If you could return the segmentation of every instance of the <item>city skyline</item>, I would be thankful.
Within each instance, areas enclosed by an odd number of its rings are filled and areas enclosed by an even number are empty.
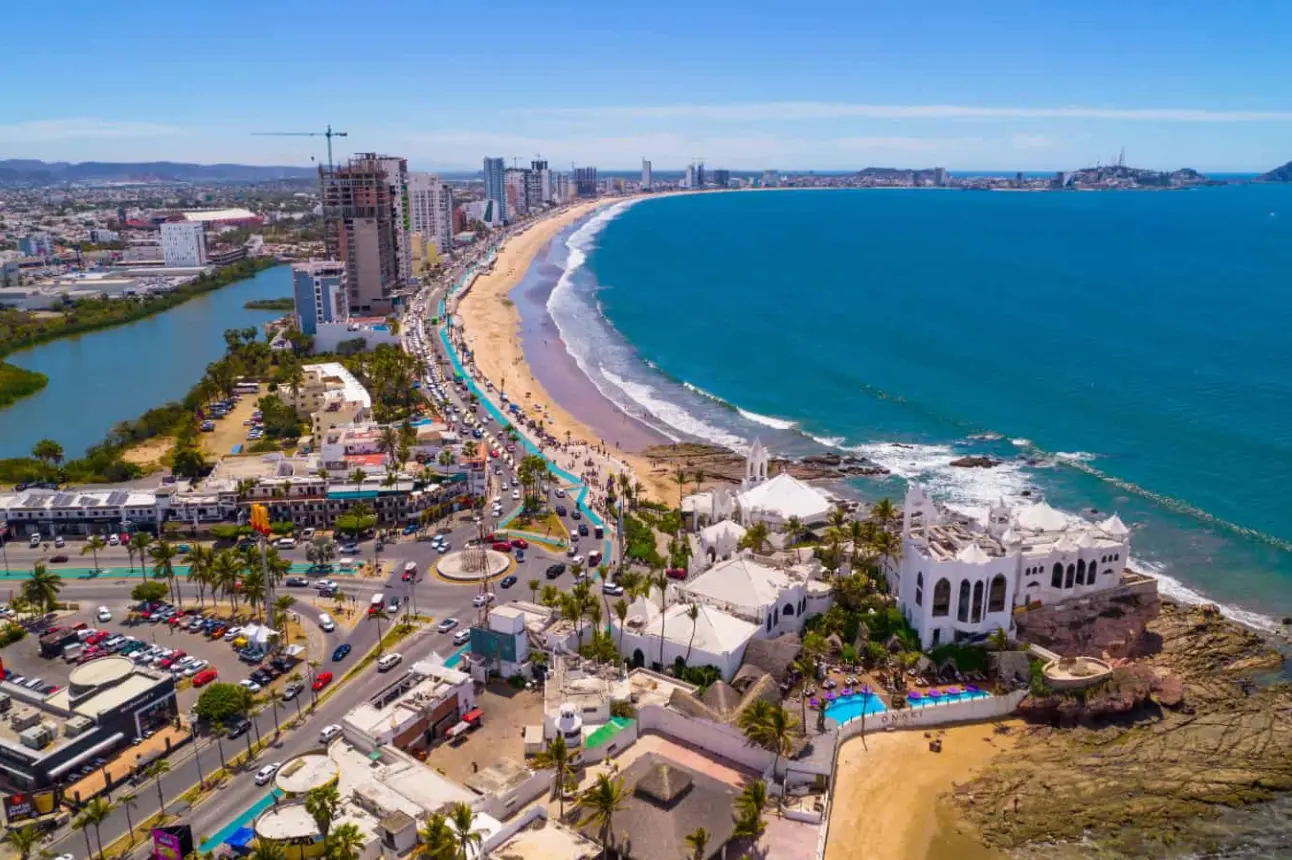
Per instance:
[[[10,9],[8,23],[34,37],[17,41],[0,63],[13,81],[41,68],[40,87],[11,87],[0,127],[0,158],[37,158],[49,161],[156,161],[299,165],[327,158],[322,138],[256,137],[252,132],[321,130],[329,123],[351,135],[336,142],[336,158],[373,150],[402,153],[413,170],[477,170],[485,154],[528,163],[537,157],[564,171],[572,163],[628,171],[645,156],[660,170],[680,169],[695,159],[734,170],[847,170],[868,165],[943,166],[959,170],[1065,170],[1112,160],[1123,147],[1131,164],[1156,168],[1192,167],[1207,172],[1267,170],[1292,158],[1292,109],[1278,85],[1285,63],[1279,36],[1292,11],[1275,5],[1194,15],[1156,4],[1086,3],[1079,15],[1008,0],[988,13],[937,0],[917,12],[827,2],[810,21],[779,27],[783,9],[759,1],[734,10],[662,2],[646,20],[634,9],[598,8],[595,17],[584,0],[533,5],[505,2],[491,12],[503,20],[520,11],[552,21],[558,38],[534,41],[524,28],[501,28],[488,43],[467,38],[436,40],[433,51],[412,38],[391,42],[383,35],[381,53],[335,64],[312,48],[343,7],[286,0],[269,15],[241,0],[222,6],[225,14],[255,22],[247,31],[203,26],[199,10],[146,0],[107,12],[75,0],[55,40],[38,37],[48,23],[39,7]],[[347,34],[364,45],[395,21],[405,33],[471,33],[476,10],[395,2],[373,21],[346,14]],[[106,69],[118,70],[147,85],[117,88],[88,100],[86,82]],[[457,68],[469,85],[429,89],[422,84],[441,67]],[[707,21],[703,28],[678,27],[682,19]]]

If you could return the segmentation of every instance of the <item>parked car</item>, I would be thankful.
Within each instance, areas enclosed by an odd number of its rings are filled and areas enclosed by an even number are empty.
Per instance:
[[[312,685],[312,689],[317,692],[322,690],[331,683],[334,675],[330,672],[321,672],[316,676]]]
[[[194,676],[192,683],[194,687],[201,687],[215,680],[218,676],[218,671],[214,669],[207,669]]]
[[[350,653],[352,649],[351,645],[347,643],[343,643],[334,650],[332,657],[333,662],[340,662]]]
[[[228,731],[228,738],[235,738],[239,737],[251,728],[251,722],[245,718],[238,718],[238,719],[226,721],[225,725]]]
[[[245,679],[238,681],[239,685],[245,688],[252,693],[256,693],[263,689],[260,683],[253,679]]]
[[[303,691],[305,685],[301,682],[293,682],[284,687],[282,694],[284,700],[289,702]]]
[[[687,578],[687,571],[683,568],[668,568],[665,575],[669,578],[683,580]]]
[[[96,620],[99,622],[108,622],[112,620],[112,615],[109,609],[105,606],[99,606],[96,613]]]

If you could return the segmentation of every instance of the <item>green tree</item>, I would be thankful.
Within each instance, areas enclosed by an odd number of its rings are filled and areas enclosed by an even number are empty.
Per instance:
[[[459,860],[469,860],[479,853],[483,840],[484,831],[474,827],[475,813],[469,805],[464,802],[455,802],[449,808],[447,819],[452,830],[459,854]]]
[[[693,860],[707,860],[707,850],[710,838],[708,833],[702,826],[688,834],[685,838],[686,843],[693,853]]]
[[[43,838],[41,831],[34,826],[29,826],[12,829],[6,834],[5,839],[19,856],[19,860],[29,860]]]
[[[542,585],[539,579],[529,579],[526,586],[531,590],[531,601],[537,603],[538,599],[538,593]]]
[[[435,812],[428,816],[424,825],[418,832],[419,842],[414,851],[414,856],[422,860],[457,860],[457,843],[453,829],[449,826],[446,816],[441,812]]]
[[[155,760],[145,767],[143,774],[145,779],[152,778],[155,782],[155,787],[158,795],[160,812],[163,817],[166,815],[165,799],[162,790],[161,783],[161,779],[163,775],[169,772],[171,768],[169,763],[165,758],[160,758]]]
[[[141,568],[141,579],[147,582],[147,575],[146,562],[148,558],[148,553],[153,541],[151,535],[147,532],[141,530],[135,532],[131,537],[128,547],[132,549],[139,560]]]
[[[327,836],[325,840],[324,853],[326,860],[359,860],[366,841],[358,826],[351,822],[345,822],[336,826]]]
[[[768,544],[770,533],[768,525],[762,521],[753,522],[746,530],[746,532],[740,539],[737,545],[741,548],[747,548],[756,553],[762,553]]]
[[[48,439],[41,439],[32,448],[32,456],[46,465],[51,470],[64,460],[64,449],[55,441]]]
[[[236,684],[216,682],[206,686],[198,698],[195,708],[196,715],[210,723],[222,723],[228,719],[242,713],[244,703],[242,694],[246,689]]]
[[[199,597],[199,604],[204,606],[205,593],[213,584],[214,579],[213,575],[215,552],[212,547],[196,543],[190,550],[188,558],[190,569],[187,577],[187,581],[197,586]]]
[[[130,843],[132,847],[135,842],[133,821],[131,813],[131,810],[137,806],[137,794],[132,791],[127,791],[119,797],[119,805],[125,812],[127,818]]]
[[[305,806],[307,812],[313,819],[320,832],[326,839],[340,806],[340,796],[335,782],[311,789],[306,793]]]
[[[312,539],[306,548],[306,559],[317,568],[321,568],[331,563],[337,556],[337,547],[335,541],[329,537],[320,535]]]
[[[153,576],[158,579],[164,579],[167,583],[178,606],[182,609],[182,596],[177,584],[174,566],[174,561],[177,555],[174,545],[165,540],[159,540],[149,551],[150,557],[154,563],[153,570]]]
[[[734,835],[739,838],[757,840],[765,830],[766,824],[762,816],[763,811],[766,807],[768,793],[766,783],[759,778],[745,785],[736,801],[737,819]]]
[[[259,839],[256,843],[256,848],[250,853],[250,860],[286,860],[286,853],[285,849],[281,843],[276,841],[271,840]]]
[[[627,801],[629,794],[625,789],[623,777],[615,778],[606,773],[600,773],[593,784],[580,795],[578,803],[586,814],[579,824],[580,828],[593,823],[598,827],[604,855],[608,858],[613,848],[613,815],[621,810]]]
[[[59,593],[64,586],[60,575],[49,571],[45,563],[37,561],[34,565],[31,577],[24,585],[22,589],[22,596],[29,606],[34,609],[38,608],[43,612],[52,612],[57,605]]]
[[[106,547],[106,543],[102,537],[98,535],[91,535],[83,546],[80,552],[81,555],[92,554],[95,571],[99,570],[99,564],[97,558],[97,553]]]
[[[101,837],[101,825],[110,815],[114,808],[110,801],[100,795],[89,801],[82,810],[81,815],[89,825],[93,826],[95,830],[95,838],[99,848],[99,854],[102,859],[104,855]]]
[[[774,775],[781,756],[786,755],[791,751],[794,731],[800,724],[781,706],[771,704],[765,700],[756,700],[739,715],[738,726],[745,735],[749,743],[773,753],[774,757],[772,773]]]
[[[563,737],[558,733],[554,739],[548,742],[545,748],[534,756],[533,762],[536,769],[555,771],[551,790],[559,803],[559,818],[564,819],[564,809],[565,795],[576,785],[574,777],[575,769]]]

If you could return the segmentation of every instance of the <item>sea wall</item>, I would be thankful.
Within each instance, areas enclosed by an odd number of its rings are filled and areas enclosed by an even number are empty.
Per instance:
[[[1040,645],[1062,656],[1105,656],[1115,659],[1137,656],[1148,624],[1157,618],[1162,608],[1155,578],[1127,572],[1119,585],[1107,590],[1061,602],[1019,611],[1014,617],[1018,640]]]
[[[860,718],[853,719],[839,726],[840,742],[861,734],[864,729],[871,732],[892,729],[921,728],[954,723],[992,720],[999,719],[1013,713],[1027,694],[1027,690],[1018,690],[1005,695],[888,711],[866,717],[864,721]],[[827,719],[827,727],[835,721]]]

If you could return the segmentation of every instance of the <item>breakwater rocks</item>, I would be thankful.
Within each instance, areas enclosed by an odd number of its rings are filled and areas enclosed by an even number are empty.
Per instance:
[[[1000,756],[982,776],[956,789],[952,799],[991,844],[1026,857],[1178,857],[1222,850],[1243,827],[1233,819],[1259,815],[1266,802],[1292,790],[1292,687],[1268,681],[1283,661],[1268,639],[1223,618],[1214,606],[1180,606],[1164,601],[1159,617],[1148,624],[1141,650],[1149,653],[1113,675],[1105,686],[1058,699],[1046,696],[1031,700],[1022,710],[1044,723],[1030,725],[1014,748]]]
[[[705,481],[739,484],[745,474],[745,457],[728,449],[718,446],[696,443],[675,443],[677,444],[649,446],[640,453],[649,460],[654,470],[675,471],[680,468],[693,473],[697,469],[703,471]],[[837,479],[858,476],[887,475],[889,470],[865,458],[825,452],[793,460],[781,458],[771,460],[768,471],[774,474],[785,470],[795,477],[805,480]]]

